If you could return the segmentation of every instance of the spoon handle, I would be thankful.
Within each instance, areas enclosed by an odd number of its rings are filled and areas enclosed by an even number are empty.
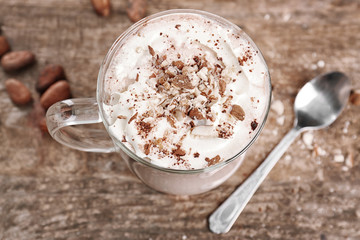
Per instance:
[[[209,226],[211,231],[218,234],[228,232],[242,211],[258,188],[268,174],[288,148],[301,131],[301,127],[295,126],[287,134],[255,171],[220,205],[212,214],[209,219]]]

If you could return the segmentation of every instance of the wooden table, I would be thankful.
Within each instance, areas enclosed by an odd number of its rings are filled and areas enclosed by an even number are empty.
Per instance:
[[[213,191],[196,196],[178,197],[161,194],[148,188],[132,175],[117,154],[99,154],[76,151],[60,145],[33,125],[33,107],[18,108],[12,104],[4,88],[5,79],[15,77],[28,85],[36,99],[35,85],[39,72],[48,63],[58,63],[64,66],[74,97],[84,97],[95,96],[98,68],[109,47],[118,35],[131,25],[126,15],[126,0],[112,1],[112,12],[109,18],[98,17],[93,11],[89,0],[34,0],[30,1],[14,0],[0,0],[0,25],[3,35],[7,36],[14,50],[29,49],[36,54],[37,64],[14,75],[0,72],[0,239],[271,239],[360,239],[360,146],[359,142],[360,124],[360,107],[348,105],[339,119],[329,128],[299,137],[279,162],[254,196],[230,232],[223,235],[215,235],[208,230],[207,218],[265,157],[291,127],[294,117],[292,105],[296,94],[303,84],[318,74],[333,70],[339,70],[348,74],[355,89],[360,89],[360,2],[355,0],[285,1],[185,0],[181,1],[151,0],[148,4],[148,14],[175,8],[189,8],[200,9],[220,15],[242,27],[253,39],[262,51],[270,69],[274,91],[274,100],[278,104],[271,111],[266,125],[255,147],[250,149],[243,167],[225,183]]]

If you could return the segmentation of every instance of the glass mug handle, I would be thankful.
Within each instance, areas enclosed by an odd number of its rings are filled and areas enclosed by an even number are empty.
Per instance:
[[[46,116],[47,127],[50,134],[55,140],[64,145],[75,149],[90,152],[98,152],[107,153],[116,151],[114,144],[106,130],[102,129],[80,128],[74,127],[74,125],[93,124],[102,122],[97,102],[95,98],[78,98],[76,99],[69,99],[58,102],[52,105],[47,111]]]

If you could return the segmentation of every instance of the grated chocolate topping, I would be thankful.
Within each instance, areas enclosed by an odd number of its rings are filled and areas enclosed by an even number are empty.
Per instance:
[[[242,37],[229,32],[221,34],[211,30],[209,37],[198,37],[197,31],[208,31],[212,24],[205,29],[199,28],[197,24],[178,24],[179,21],[170,20],[173,24],[167,22],[168,28],[159,27],[155,32],[156,39],[145,41],[148,35],[142,31],[134,33],[139,45],[125,45],[123,54],[131,53],[132,58],[128,55],[113,64],[119,68],[113,68],[112,80],[122,86],[111,85],[117,90],[110,91],[110,97],[106,104],[114,106],[111,120],[116,122],[110,126],[129,141],[123,143],[140,156],[161,164],[163,157],[167,167],[185,169],[204,167],[213,165],[227,158],[229,154],[215,153],[216,149],[228,146],[227,141],[250,138],[252,133],[257,127],[258,112],[254,115],[252,110],[259,106],[261,112],[263,97],[259,96],[260,90],[251,90],[262,86],[261,80],[251,79],[250,73],[254,74],[259,72],[257,68],[250,65],[258,58],[253,58],[255,51],[249,50],[247,44],[237,39]],[[256,87],[251,81],[257,83]]]

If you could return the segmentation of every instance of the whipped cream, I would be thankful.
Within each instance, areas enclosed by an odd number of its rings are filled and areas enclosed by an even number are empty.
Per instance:
[[[139,156],[159,166],[176,169],[195,169],[204,168],[233,157],[249,143],[266,109],[268,99],[267,78],[267,69],[260,55],[238,29],[226,27],[218,22],[196,14],[172,14],[147,21],[135,32],[131,33],[117,50],[106,73],[104,90],[108,98],[103,104],[106,119],[111,134]]]

